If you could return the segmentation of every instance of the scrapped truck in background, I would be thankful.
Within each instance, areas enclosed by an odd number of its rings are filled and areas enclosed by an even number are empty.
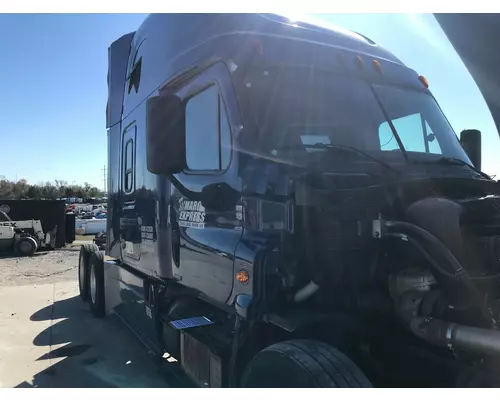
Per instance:
[[[0,254],[5,253],[14,253],[21,256],[31,256],[39,249],[54,249],[57,232],[57,226],[49,232],[44,233],[40,219],[38,220],[12,221],[8,214],[0,209]]]
[[[149,16],[137,31],[120,37],[109,49],[107,122],[108,134],[108,212],[105,255],[94,245],[81,246],[79,268],[80,294],[98,318],[116,311],[157,354],[169,353],[196,384],[203,387],[402,387],[497,386],[496,369],[500,356],[500,184],[481,171],[480,131],[464,130],[459,140],[428,88],[429,83],[388,51],[360,34],[330,29],[267,14],[158,14]]]

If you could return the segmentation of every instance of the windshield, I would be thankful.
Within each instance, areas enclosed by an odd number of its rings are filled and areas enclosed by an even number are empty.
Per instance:
[[[253,117],[260,132],[260,139],[265,151],[279,158],[297,157],[297,153],[305,154],[328,150],[320,146],[310,147],[316,144],[328,144],[354,147],[362,151],[375,153],[381,157],[404,161],[402,149],[391,129],[395,129],[409,160],[419,158],[452,157],[470,163],[455,134],[433,97],[424,92],[385,85],[373,86],[362,80],[311,69],[287,68],[253,69],[246,77],[243,89],[251,104]]]
[[[461,146],[455,133],[446,119],[433,97],[426,93],[414,90],[388,86],[375,85],[374,88],[388,117],[397,133],[405,150],[414,153],[428,153],[457,158],[470,163],[468,158]],[[380,150],[385,151],[400,150],[400,147],[394,137],[389,123],[385,121],[379,126],[378,133],[381,145]]]

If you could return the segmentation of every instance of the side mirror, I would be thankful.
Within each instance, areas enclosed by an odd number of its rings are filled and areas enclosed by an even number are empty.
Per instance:
[[[207,209],[220,212],[234,210],[241,196],[241,193],[224,182],[225,183],[216,183],[205,186],[202,190],[201,195],[201,204]]]
[[[463,130],[460,135],[460,142],[464,150],[473,164],[477,169],[481,170],[481,131],[473,129],[469,129],[467,130]]]
[[[147,166],[148,171],[154,174],[172,174],[180,172],[186,167],[185,142],[185,118],[184,105],[181,99],[174,95],[163,95],[148,99],[146,103],[146,144]]]

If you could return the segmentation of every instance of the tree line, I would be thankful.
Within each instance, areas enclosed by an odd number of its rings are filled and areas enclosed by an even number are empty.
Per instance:
[[[90,197],[104,197],[104,192],[86,182],[82,185],[70,185],[67,181],[59,180],[31,185],[24,178],[16,182],[3,179],[0,182],[0,199],[10,200],[15,199],[54,200],[58,198],[71,197],[83,198]]]

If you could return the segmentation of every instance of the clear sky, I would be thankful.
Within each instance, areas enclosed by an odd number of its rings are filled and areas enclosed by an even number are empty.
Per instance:
[[[9,179],[26,178],[30,183],[58,179],[79,183],[88,182],[99,187],[103,186],[103,168],[107,161],[107,145],[105,125],[107,50],[110,43],[123,34],[137,29],[146,15],[122,14],[43,15],[0,15],[0,34],[2,38],[0,69],[2,80],[0,99],[2,121],[0,175]],[[490,113],[477,87],[432,15],[374,14],[326,15],[314,15],[324,21],[362,33],[390,50],[406,64],[428,78],[431,89],[457,133],[466,128],[480,129],[483,133],[483,171],[500,176],[500,161],[494,161],[500,147],[500,141]]]

